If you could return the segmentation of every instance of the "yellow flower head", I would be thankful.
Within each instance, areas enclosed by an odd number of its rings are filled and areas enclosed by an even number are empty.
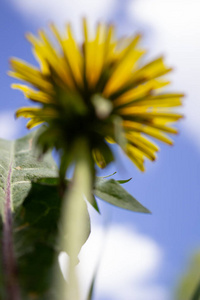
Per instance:
[[[69,24],[66,28],[66,35],[62,36],[53,24],[51,28],[58,45],[52,43],[44,31],[39,31],[38,38],[28,33],[27,38],[33,46],[33,52],[39,63],[40,67],[36,68],[21,60],[13,58],[10,62],[12,70],[10,75],[27,83],[28,85],[13,84],[13,87],[22,90],[25,96],[32,101],[38,103],[40,107],[24,107],[17,110],[16,116],[30,119],[26,127],[31,128],[41,123],[46,123],[47,126],[40,139],[46,148],[55,147],[69,152],[73,144],[78,138],[83,136],[87,138],[93,157],[99,166],[103,167],[113,159],[112,152],[107,142],[117,143],[140,170],[144,170],[144,158],[155,160],[158,147],[145,136],[149,136],[172,145],[171,139],[164,133],[176,134],[177,130],[168,125],[181,118],[181,115],[171,111],[172,107],[181,105],[182,94],[160,92],[160,88],[170,83],[160,78],[171,70],[165,66],[162,57],[154,60],[147,64],[142,66],[140,61],[145,52],[138,48],[139,34],[132,38],[116,39],[113,25],[98,24],[94,38],[89,35],[85,19],[83,23],[84,39],[82,45],[77,45]]]

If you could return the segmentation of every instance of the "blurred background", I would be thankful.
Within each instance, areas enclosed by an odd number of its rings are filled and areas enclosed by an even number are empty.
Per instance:
[[[118,36],[129,35],[139,32],[143,35],[142,46],[148,49],[147,59],[164,55],[168,65],[174,68],[173,74],[169,75],[173,83],[169,88],[170,91],[181,92],[185,93],[184,105],[181,109],[186,118],[178,124],[180,134],[174,138],[174,146],[170,147],[159,143],[161,150],[155,163],[146,163],[146,172],[142,174],[120,153],[119,149],[115,149],[119,161],[98,174],[105,175],[117,171],[115,178],[125,179],[132,177],[131,181],[124,186],[135,198],[152,211],[151,215],[133,213],[111,206],[99,200],[101,215],[97,215],[90,207],[92,223],[92,234],[80,253],[80,264],[78,268],[81,281],[83,300],[86,294],[93,274],[99,261],[95,287],[94,300],[153,300],[190,299],[187,293],[192,293],[194,286],[190,284],[186,284],[190,292],[182,292],[186,285],[179,283],[183,276],[188,283],[186,273],[190,269],[193,284],[198,282],[200,274],[194,267],[200,264],[198,253],[200,249],[200,139],[199,131],[200,125],[200,97],[199,93],[200,79],[200,20],[199,16],[200,6],[199,0],[69,0],[0,0],[0,9],[0,137],[10,139],[23,136],[27,132],[24,119],[14,120],[14,111],[21,106],[27,106],[27,101],[20,92],[10,89],[10,84],[15,81],[6,75],[9,65],[9,57],[15,56],[35,64],[29,43],[25,40],[25,33],[30,31],[36,33],[38,29],[53,21],[63,29],[66,22],[71,21],[78,40],[81,36],[81,18],[86,15],[91,25],[101,21],[111,22],[116,25]],[[194,263],[190,265],[190,259],[195,255]],[[61,258],[62,263],[66,258],[63,254]]]

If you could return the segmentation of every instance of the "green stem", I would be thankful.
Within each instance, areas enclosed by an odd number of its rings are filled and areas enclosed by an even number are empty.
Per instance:
[[[89,198],[91,194],[92,186],[92,174],[90,153],[88,145],[86,140],[80,139],[74,148],[75,150],[75,168],[73,177],[72,184],[67,191],[64,196],[64,200],[62,220],[62,225],[64,229],[64,232],[67,232],[67,237],[68,243],[67,245],[65,237],[61,236],[60,239],[62,249],[66,249],[68,254],[70,258],[68,270],[68,282],[67,286],[61,286],[61,291],[62,299],[72,300],[80,300],[80,295],[79,286],[77,278],[75,271],[75,267],[77,263],[77,257],[81,247],[80,242],[82,238],[86,233],[88,226],[88,219],[86,213],[84,198]]]

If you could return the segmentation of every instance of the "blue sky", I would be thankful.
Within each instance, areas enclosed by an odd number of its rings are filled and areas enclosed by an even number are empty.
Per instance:
[[[80,16],[87,15],[93,24],[96,20],[108,20],[116,23],[119,34],[124,34],[139,31],[144,34],[143,42],[150,50],[150,57],[160,54],[166,55],[167,62],[175,68],[172,78],[174,83],[173,90],[186,93],[184,108],[185,119],[178,124],[180,134],[174,138],[175,144],[171,147],[160,144],[161,150],[155,163],[146,163],[147,171],[143,174],[134,168],[131,163],[116,150],[119,159],[118,163],[109,167],[104,173],[108,174],[117,171],[116,178],[134,178],[126,186],[129,192],[152,211],[152,215],[146,215],[133,213],[113,207],[99,201],[102,213],[101,218],[97,217],[94,212],[91,212],[94,225],[94,232],[98,232],[107,224],[113,243],[118,239],[118,256],[115,263],[123,263],[120,257],[124,252],[123,243],[130,241],[130,246],[125,265],[130,267],[126,272],[126,281],[115,274],[115,268],[102,267],[101,274],[97,282],[97,289],[94,300],[142,300],[146,299],[151,300],[172,300],[172,293],[177,281],[184,269],[191,254],[200,247],[200,228],[199,224],[200,206],[200,138],[199,134],[200,118],[199,90],[200,66],[199,50],[200,24],[198,19],[199,3],[194,0],[192,6],[188,0],[158,0],[122,1],[116,0],[104,1],[76,1],[70,2],[62,0],[50,2],[46,0],[1,0],[0,5],[0,38],[1,42],[0,69],[0,137],[7,137],[12,138],[21,136],[27,132],[24,119],[15,121],[13,115],[15,110],[19,107],[28,104],[21,93],[10,89],[10,85],[14,80],[6,75],[9,57],[15,56],[34,63],[30,47],[24,36],[27,31],[36,32],[37,29],[46,25],[48,21],[54,21],[61,25],[70,20],[78,32],[78,27]],[[134,257],[138,257],[142,271],[138,271],[138,280],[136,271],[132,270],[137,262]],[[107,244],[107,260],[112,250],[112,245],[106,237]],[[113,271],[112,277],[113,283],[105,284],[110,281],[104,274]],[[98,251],[89,244],[85,251]],[[117,293],[117,283],[124,294]],[[146,270],[142,265],[142,261],[146,261]],[[142,257],[143,250],[143,246],[147,250]],[[135,287],[134,298],[131,293]],[[120,270],[123,276],[123,265]]]

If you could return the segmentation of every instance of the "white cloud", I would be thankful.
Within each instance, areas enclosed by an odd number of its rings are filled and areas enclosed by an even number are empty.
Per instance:
[[[105,247],[100,247],[99,237],[101,229],[97,227],[93,229],[93,236],[92,236],[88,246],[83,249],[80,258],[84,259],[84,263],[82,265],[82,276],[83,276],[88,267],[88,256],[94,262],[95,253],[101,248],[101,253],[99,256],[101,259],[96,284],[96,290],[97,294],[108,299],[121,300],[125,299],[128,300],[145,300],[166,299],[165,290],[155,285],[151,281],[158,271],[161,264],[162,258],[161,248],[151,239],[138,233],[139,232],[130,230],[128,226],[116,225],[111,225],[106,234],[101,240],[102,246],[105,242]]]
[[[13,6],[19,11],[30,21],[28,22],[33,22],[40,26],[47,22],[55,22],[60,25],[62,25],[69,21],[75,24],[76,29],[80,27],[80,21],[82,17],[87,17],[92,23],[97,21],[108,20],[112,14],[115,9],[117,4],[117,0],[50,0],[10,0]]]
[[[149,47],[156,53],[166,54],[170,64],[175,67],[175,71],[173,75],[174,89],[185,92],[186,96],[184,107],[184,114],[187,116],[183,123],[189,136],[200,146],[199,128],[200,124],[200,100],[199,89],[200,67],[200,38],[200,20],[199,16],[200,6],[200,0],[195,0],[191,1],[187,0],[139,0],[130,2],[130,5],[127,9],[127,16],[132,17],[135,15],[147,25],[149,25],[155,34],[152,38],[153,42]]]
[[[111,225],[104,230],[101,225],[92,223],[92,231],[88,241],[83,247],[79,256],[80,263],[77,269],[81,287],[82,300],[86,299],[87,292],[94,272],[100,258],[100,264],[98,269],[98,273],[95,284],[95,293],[98,299],[123,300],[156,300],[154,299],[164,300],[168,300],[168,294],[165,288],[154,283],[157,277],[158,279],[160,268],[161,270],[163,259],[163,254],[161,249],[157,243],[150,238],[141,234],[125,225]],[[67,260],[66,256],[62,254],[61,258],[62,264],[62,269]]]
[[[13,112],[5,111],[7,112],[4,112],[0,113],[0,138],[10,139],[14,139],[17,135],[19,132],[19,126],[16,121],[14,117]]]

